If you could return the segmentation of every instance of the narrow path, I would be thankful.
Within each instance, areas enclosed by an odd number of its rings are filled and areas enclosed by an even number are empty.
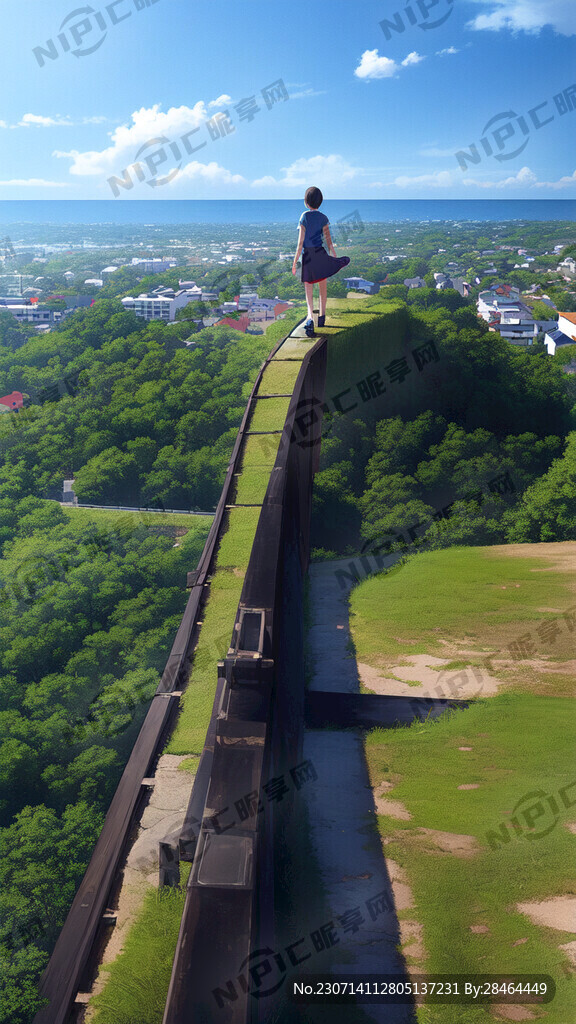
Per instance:
[[[307,730],[304,739],[304,756],[313,762],[318,778],[314,785],[303,789],[311,830],[311,842],[317,859],[328,906],[335,922],[351,911],[358,910],[356,931],[345,930],[341,920],[331,970],[335,978],[345,972],[356,975],[393,974],[406,979],[406,969],[397,948],[400,937],[393,890],[376,825],[376,811],[367,769],[361,731]],[[351,559],[313,564],[309,570],[311,622],[307,638],[311,690],[358,692],[359,688],[356,660],[349,644],[348,595],[354,580],[342,578],[342,569],[348,569]],[[406,1024],[416,1019],[411,1006],[364,1004],[365,1019],[383,1024]],[[318,1007],[310,1020],[330,1020],[331,1007],[323,1007],[323,1014]],[[326,969],[311,966],[309,971]]]

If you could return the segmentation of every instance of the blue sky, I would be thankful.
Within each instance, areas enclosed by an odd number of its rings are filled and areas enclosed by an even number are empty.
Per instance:
[[[77,7],[69,0],[29,0],[23,7],[5,6],[2,17],[4,45],[0,116],[0,199],[111,199],[296,198],[309,183],[317,184],[332,198],[567,198],[576,196],[576,0],[343,0],[293,0],[292,4],[257,0],[114,0]],[[241,119],[237,104],[252,96],[260,108],[251,121]],[[280,83],[266,105],[262,90]],[[53,55],[37,55],[36,46]]]

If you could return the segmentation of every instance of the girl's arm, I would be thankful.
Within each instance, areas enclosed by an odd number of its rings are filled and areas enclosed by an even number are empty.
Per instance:
[[[331,237],[329,226],[329,224],[326,224],[323,230],[327,245],[328,251],[332,256],[336,256],[333,243]]]
[[[293,263],[292,272],[295,276],[297,268],[297,264],[302,252],[304,238],[305,236],[305,230],[306,230],[304,225],[300,225],[299,232],[299,236],[297,246],[297,250],[294,259]]]

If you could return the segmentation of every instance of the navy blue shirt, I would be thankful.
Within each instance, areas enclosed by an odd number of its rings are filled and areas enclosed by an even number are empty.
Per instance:
[[[317,210],[307,210],[302,215],[299,222],[299,226],[304,225],[306,229],[303,245],[305,247],[319,247],[323,245],[323,227],[329,223],[328,217],[324,214]]]

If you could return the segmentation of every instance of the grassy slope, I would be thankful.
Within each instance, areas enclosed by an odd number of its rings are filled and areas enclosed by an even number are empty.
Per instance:
[[[396,664],[406,655],[423,653],[448,656],[461,646],[479,652],[465,661],[460,660],[452,666],[482,665],[486,654],[496,654],[499,677],[509,686],[518,684],[524,692],[528,689],[553,695],[573,695],[574,689],[573,674],[565,663],[573,656],[574,636],[562,614],[576,604],[576,577],[567,571],[552,571],[551,563],[541,555],[544,546],[539,544],[537,557],[531,545],[521,545],[514,550],[525,549],[525,557],[505,553],[507,548],[454,548],[424,553],[410,559],[403,565],[369,579],[353,591],[351,598],[351,627],[359,661],[381,667]],[[529,636],[532,650],[530,662],[516,660],[508,647]],[[538,631],[544,624],[558,621],[558,635],[546,642]],[[568,542],[553,548],[566,551],[565,559],[576,558],[576,543]],[[552,676],[543,661],[554,662],[558,671]]]
[[[505,692],[438,721],[393,731],[376,730],[367,738],[367,756],[374,787],[385,780],[394,786],[387,796],[400,800],[412,815],[410,822],[379,814],[378,825],[386,845],[386,854],[406,869],[415,899],[415,910],[400,912],[400,918],[416,919],[423,925],[426,971],[551,973],[559,987],[555,1000],[545,1007],[549,1024],[567,1024],[574,1012],[573,984],[566,980],[567,958],[558,945],[574,939],[575,935],[534,925],[514,908],[517,902],[575,893],[572,869],[574,838],[564,825],[576,820],[576,808],[564,808],[558,798],[560,787],[574,782],[573,757],[576,741],[574,702],[564,696],[568,675],[547,673],[545,667],[529,671],[518,661],[497,671],[508,682]],[[573,633],[562,613],[574,604],[574,575],[568,571],[551,571],[550,560],[532,557],[528,544],[523,558],[488,548],[456,549],[422,554],[396,570],[367,580],[352,593],[352,628],[359,660],[377,664],[410,653],[446,653],[443,642],[465,637],[466,646],[492,652],[528,634],[535,648],[531,655],[555,668],[573,652]],[[420,1020],[448,1024],[494,1020],[490,1011],[479,1006],[438,1006],[419,1010]],[[465,859],[441,851],[419,828],[473,836],[477,842],[477,854]],[[539,637],[538,625],[555,618],[563,627],[552,646]],[[521,813],[538,801],[537,791],[545,802],[543,813],[531,831]],[[505,826],[519,801],[521,835]],[[559,814],[553,813],[545,797],[557,798]],[[469,931],[475,924],[490,929],[482,934]],[[463,783],[477,785],[477,790],[458,790]],[[409,944],[403,951],[412,963]],[[542,609],[555,607],[560,615]]]

